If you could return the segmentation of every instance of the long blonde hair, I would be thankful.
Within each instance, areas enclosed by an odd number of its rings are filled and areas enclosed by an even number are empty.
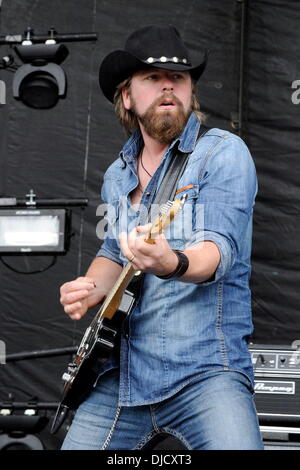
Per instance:
[[[131,110],[127,110],[124,106],[122,96],[122,89],[125,88],[129,91],[131,84],[131,76],[118,85],[114,96],[114,100],[115,112],[120,122],[129,136],[139,126],[137,118],[135,114]],[[191,109],[196,115],[199,121],[204,122],[206,119],[206,115],[200,111],[200,104],[197,97],[196,92],[196,84],[192,81],[192,90]]]

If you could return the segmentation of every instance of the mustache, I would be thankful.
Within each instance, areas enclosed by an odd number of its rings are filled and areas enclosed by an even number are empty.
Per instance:
[[[183,104],[180,99],[175,96],[172,92],[165,92],[159,97],[155,99],[151,106],[152,107],[158,106],[164,103],[170,103],[175,104],[181,107],[183,107]]]

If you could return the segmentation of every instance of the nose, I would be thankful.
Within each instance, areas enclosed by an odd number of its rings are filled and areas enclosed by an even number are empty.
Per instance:
[[[168,76],[164,77],[162,85],[162,89],[164,92],[169,91],[173,91],[174,87],[173,86],[173,82]]]

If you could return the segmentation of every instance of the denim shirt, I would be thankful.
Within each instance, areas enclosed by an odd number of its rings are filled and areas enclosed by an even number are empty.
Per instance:
[[[181,212],[177,215],[165,234],[171,248],[182,250],[200,241],[207,240],[214,242],[219,250],[221,259],[213,279],[202,283],[185,283],[178,280],[163,280],[151,274],[145,274],[142,296],[125,322],[120,347],[120,358],[111,357],[100,371],[100,375],[110,368],[120,367],[119,404],[127,406],[155,403],[172,396],[188,383],[198,378],[200,374],[214,370],[234,370],[245,374],[253,386],[253,373],[251,359],[248,349],[248,341],[253,329],[251,314],[251,295],[249,287],[253,205],[257,189],[256,171],[248,148],[240,138],[227,131],[213,128],[197,141],[200,123],[192,113],[183,132],[169,147],[143,194],[140,207],[149,208],[175,148],[190,154],[187,166],[178,184],[178,198],[186,193],[186,201]],[[129,261],[121,254],[118,235],[122,231],[128,231],[143,220],[143,210],[133,210],[130,200],[130,194],[138,185],[137,160],[142,144],[141,133],[137,131],[129,139],[120,153],[119,158],[106,170],[101,196],[103,201],[108,204],[108,225],[105,239],[97,255],[108,258],[123,266]]]

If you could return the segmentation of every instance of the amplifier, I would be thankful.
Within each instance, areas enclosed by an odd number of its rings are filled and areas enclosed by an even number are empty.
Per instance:
[[[254,372],[255,394],[255,402],[259,419],[260,425],[263,430],[266,425],[268,430],[273,430],[286,428],[289,432],[300,434],[300,350],[285,346],[283,347],[266,345],[257,345],[251,344],[249,348],[251,355]]]

